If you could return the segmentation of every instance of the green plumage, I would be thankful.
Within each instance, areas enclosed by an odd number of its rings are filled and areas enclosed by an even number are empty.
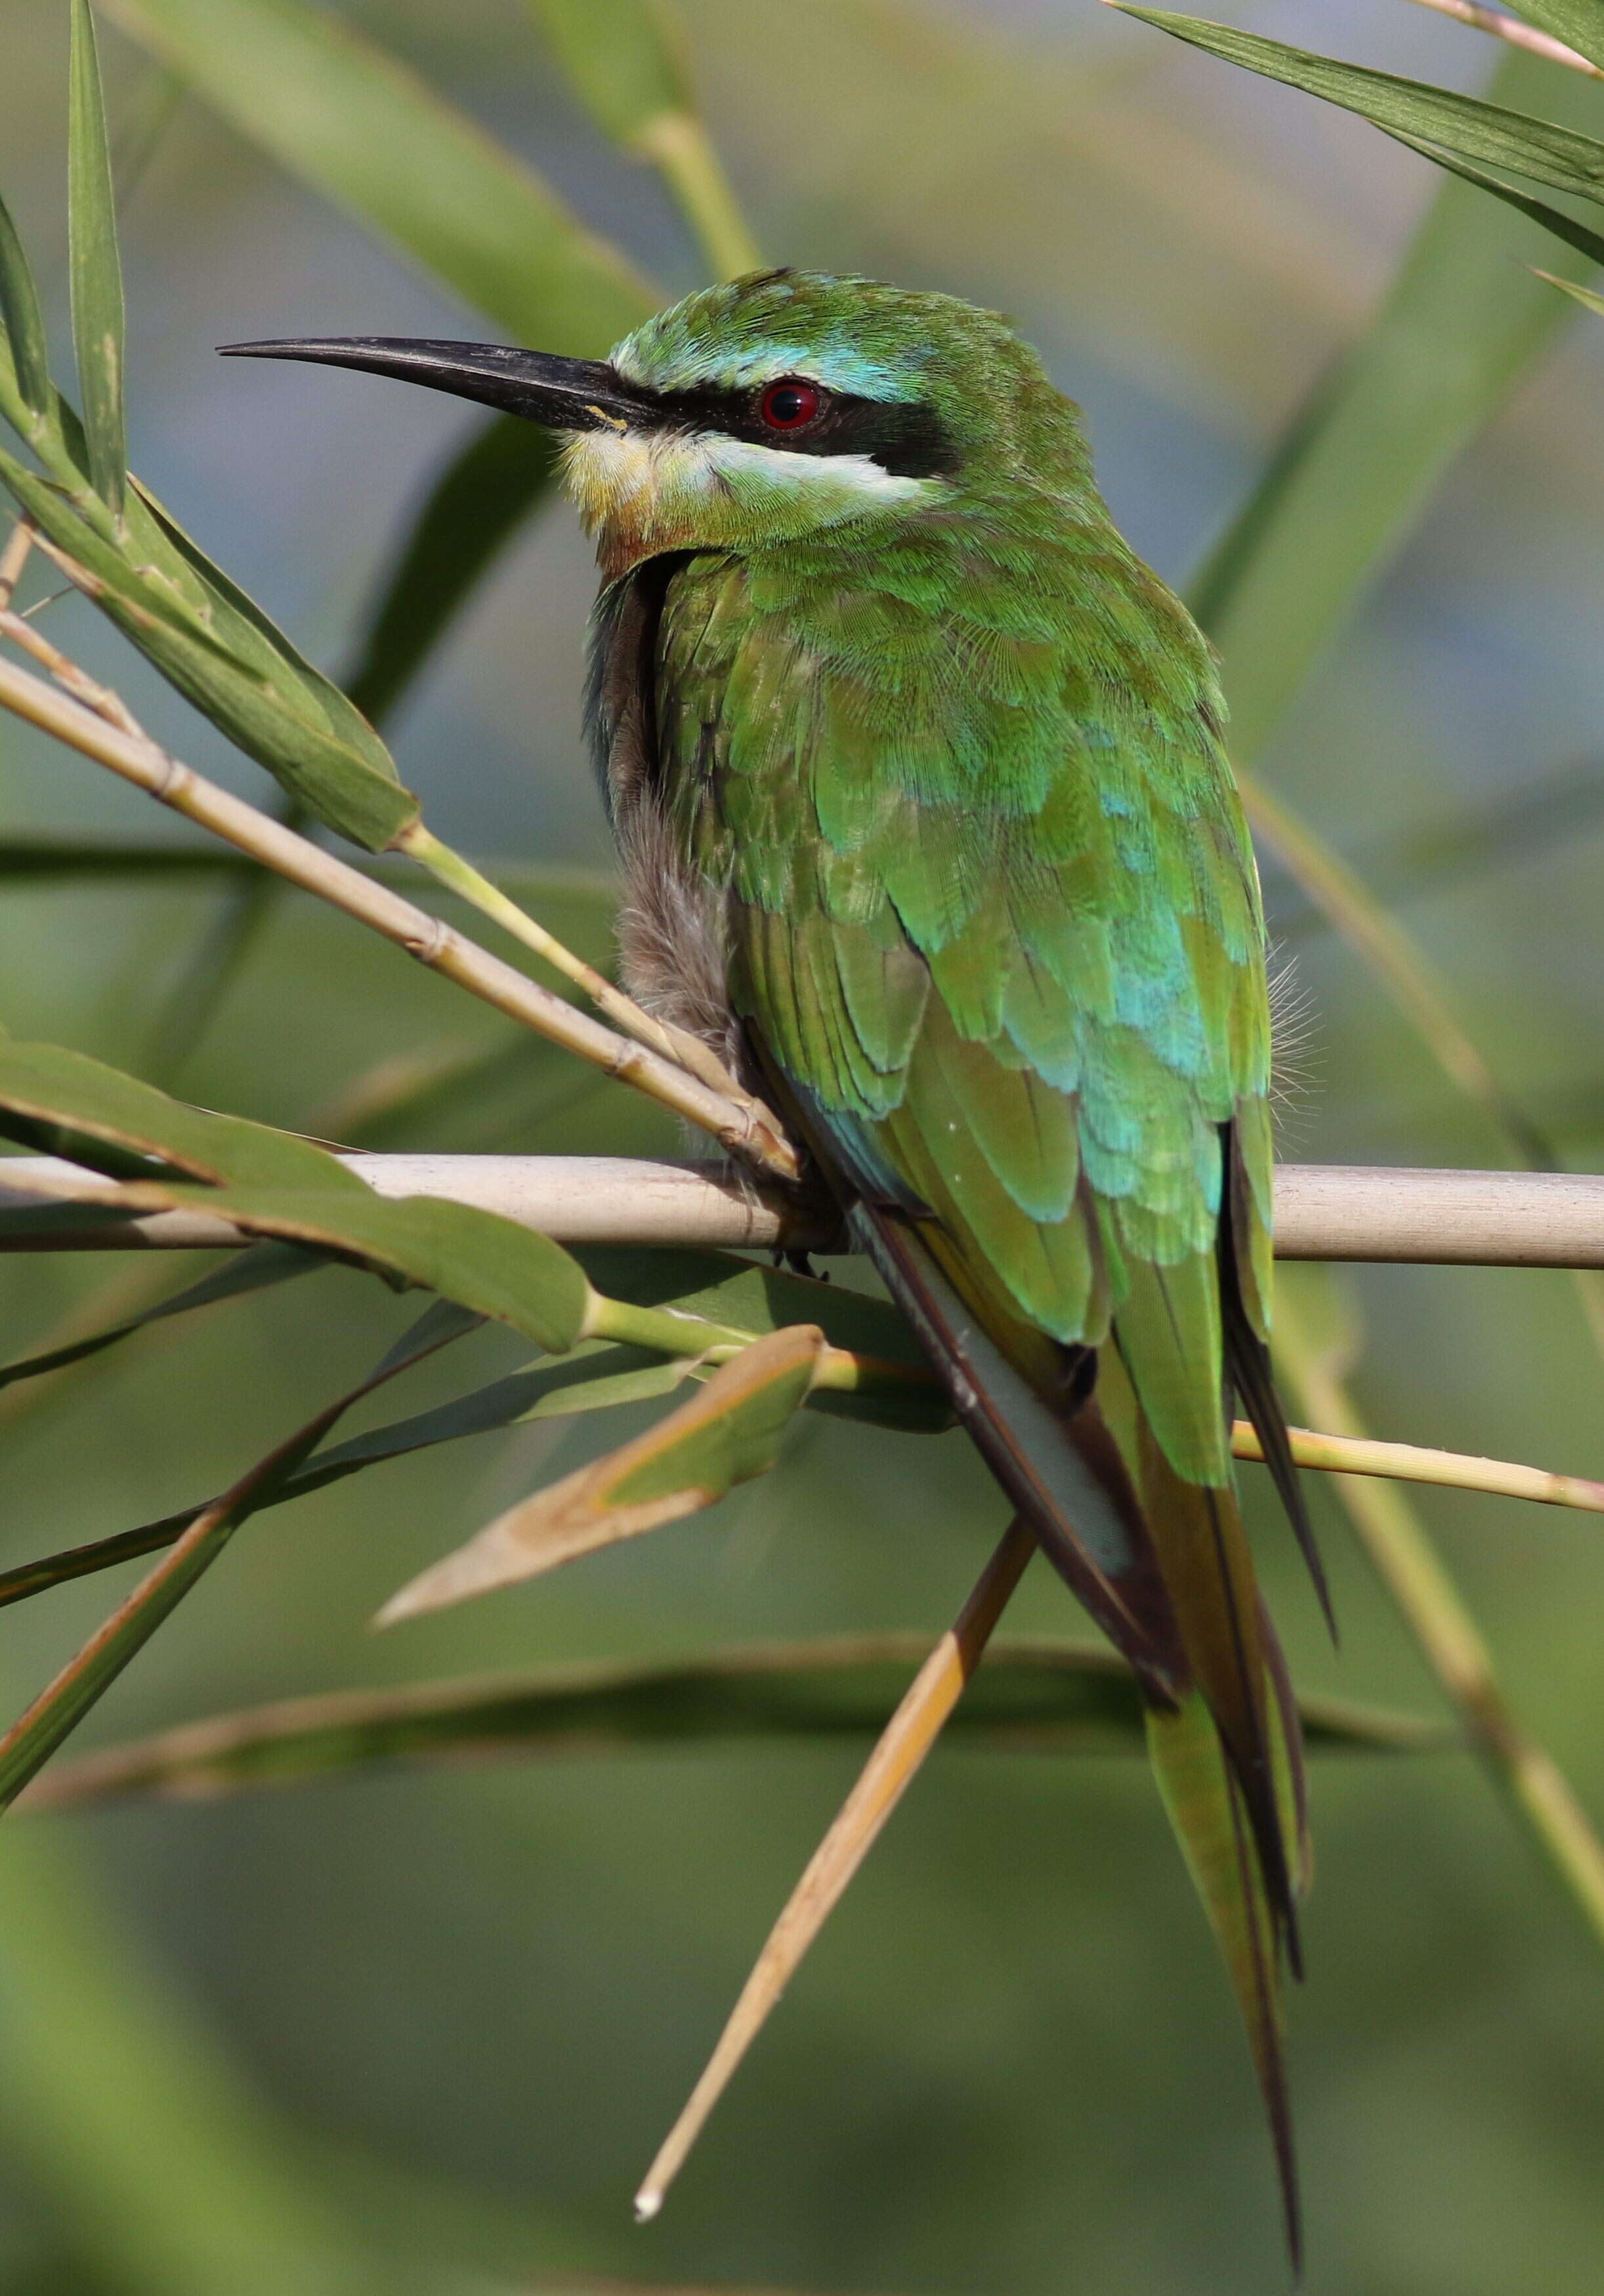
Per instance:
[[[778,490],[737,545],[650,557],[603,602],[601,655],[630,581],[659,583],[649,647],[651,750],[625,801],[654,809],[675,868],[705,894],[721,932],[731,1004],[836,1183],[864,1200],[860,1230],[961,1394],[981,1390],[975,1433],[1065,1574],[1139,1669],[1155,1702],[1155,1765],[1243,2003],[1274,2129],[1295,2250],[1297,2221],[1281,2060],[1280,1947],[1296,1944],[1292,1905],[1302,1848],[1281,1788],[1297,1768],[1233,1489],[1225,1392],[1233,1375],[1291,1475],[1268,1377],[1271,1035],[1257,873],[1221,737],[1223,708],[1209,650],[1177,601],[1121,540],[1094,488],[1075,414],[1002,323],[942,300],[804,278],[699,297],[625,346],[620,369],[669,391],[699,353],[703,373],[736,374],[766,326],[786,334],[784,365],[826,380],[843,340],[948,426],[953,467],[917,498],[810,529]],[[1074,1379],[1088,1349],[1099,1357],[1093,1405]]]
[[[620,949],[631,993],[745,1070],[797,1130],[946,1382],[955,1409],[1042,1549],[1128,1659],[1149,1702],[1154,1767],[1241,2000],[1273,2129],[1294,2253],[1298,2229],[1281,2051],[1280,1964],[1296,1961],[1296,1893],[1306,1868],[1296,1711],[1257,1591],[1231,1477],[1228,1397],[1246,1406],[1324,1595],[1270,1372],[1271,1037],[1257,875],[1222,740],[1222,705],[1208,650],[1181,606],[1122,541],[1096,491],[1076,414],[1003,319],[949,298],[786,270],[689,296],[595,364],[498,347],[365,340],[245,347],[399,374],[515,409],[570,435],[563,463],[607,577],[594,623],[590,725],[626,870]]]

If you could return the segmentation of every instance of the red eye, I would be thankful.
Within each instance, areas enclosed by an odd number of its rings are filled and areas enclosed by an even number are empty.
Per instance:
[[[763,391],[759,402],[759,415],[766,426],[779,431],[797,430],[813,421],[822,408],[823,393],[810,382],[786,378],[769,384]]]

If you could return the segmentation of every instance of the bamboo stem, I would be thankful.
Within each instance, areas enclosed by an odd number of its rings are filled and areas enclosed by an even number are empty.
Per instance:
[[[1035,1548],[1031,1533],[1017,1518],[1005,1533],[956,1620],[921,1667],[769,1934],[703,2072],[652,2164],[636,2198],[636,2215],[641,2222],[654,2218],[708,2117],[812,1943],[927,1756],[972,1674]]]
[[[391,940],[435,972],[608,1074],[621,1078],[718,1140],[728,1152],[777,1178],[794,1179],[801,1169],[795,1152],[779,1134],[641,1045],[635,1045],[572,1007],[434,917],[169,756],[147,737],[106,721],[86,705],[7,662],[0,661],[0,703],[121,776],[171,808]]]
[[[1490,1652],[1407,1496],[1387,1484],[1339,1476],[1335,1488],[1373,1566],[1463,1722],[1468,1735],[1509,1799],[1599,1944],[1604,1947],[1604,1846],[1562,1772],[1513,1712],[1499,1683]],[[1349,1441],[1364,1441],[1366,1432],[1336,1364],[1311,1341],[1284,1292],[1277,1305],[1277,1363],[1306,1412]]]
[[[1591,1269],[1604,1267],[1604,1175],[1287,1165],[1275,1169],[1274,1240],[1278,1259]],[[767,1193],[712,1167],[603,1157],[348,1153],[342,1160],[382,1195],[434,1194],[499,1213],[565,1242],[710,1246],[838,1253],[845,1244],[838,1225],[778,1190]],[[75,1226],[59,1212],[31,1234],[23,1221],[0,1222],[0,1250],[225,1248],[243,1241],[240,1230],[198,1208],[107,1222],[90,1216]],[[0,1208],[22,1212],[29,1202],[88,1202],[113,1184],[56,1158],[0,1159]]]

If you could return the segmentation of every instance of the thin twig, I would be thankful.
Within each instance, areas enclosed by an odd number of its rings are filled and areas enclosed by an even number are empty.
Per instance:
[[[638,1089],[718,1140],[726,1150],[774,1177],[794,1180],[800,1168],[795,1152],[778,1133],[655,1054],[592,1020],[448,926],[172,758],[147,737],[134,735],[96,716],[89,708],[7,662],[0,661],[0,704],[63,741],[189,819],[400,946],[422,963],[539,1034]]]
[[[779,1917],[690,2098],[654,2161],[636,2199],[636,2214],[642,2221],[654,2218],[709,2115],[796,1969],[921,1766],[954,1708],[1035,1548],[1031,1533],[1017,1518],[1005,1534],[956,1620],[919,1670]]]
[[[0,599],[0,636],[7,637],[38,663],[60,685],[108,723],[135,740],[149,740],[144,729],[114,691],[98,683],[37,629],[29,615],[13,612]]]
[[[1478,0],[1416,0],[1416,4],[1569,69],[1597,78],[1604,78],[1604,70],[1551,34],[1532,28],[1501,11],[1480,4]]]
[[[0,609],[8,610],[35,540],[35,530],[27,520],[19,520],[0,555]]]
[[[1489,1651],[1406,1494],[1382,1482],[1338,1476],[1334,1488],[1368,1555],[1497,1783],[1503,1788],[1600,1945],[1604,1945],[1604,1844],[1551,1756],[1528,1733],[1505,1698]],[[1364,1440],[1365,1431],[1337,1363],[1303,1330],[1291,1300],[1283,1294],[1277,1306],[1277,1364],[1305,1411],[1349,1440]]]
[[[582,991],[603,1014],[623,1032],[688,1071],[736,1105],[750,1105],[757,1116],[773,1124],[772,1115],[753,1101],[708,1046],[687,1032],[657,1020],[541,925],[481,873],[419,822],[399,834],[393,849],[419,862],[442,885],[502,927]]]
[[[1293,1456],[1299,1468],[1343,1475],[1357,1475],[1468,1490],[1604,1514],[1604,1483],[1517,1464],[1356,1435],[1323,1433],[1294,1427],[1287,1431]],[[1237,1459],[1262,1463],[1264,1456],[1258,1435],[1249,1423],[1237,1421],[1232,1425],[1231,1450]]]
[[[423,865],[441,884],[495,922],[581,990],[605,1017],[629,1037],[696,1078],[741,1114],[753,1136],[780,1130],[771,1111],[748,1094],[708,1046],[685,1031],[657,1020],[552,934],[419,821],[398,836],[394,849]],[[21,618],[0,611],[0,631],[33,657],[61,685],[135,740],[149,738],[115,692],[99,684]],[[78,586],[93,594],[94,578],[58,545],[29,529],[30,537]]]

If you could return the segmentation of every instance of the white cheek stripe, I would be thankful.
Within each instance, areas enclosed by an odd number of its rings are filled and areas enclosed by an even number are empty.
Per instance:
[[[868,455],[812,455],[709,433],[608,430],[580,432],[564,450],[569,483],[591,520],[614,519],[634,509],[670,508],[675,502],[741,488],[742,481],[756,480],[771,495],[790,493],[798,502],[811,498],[843,517],[860,502],[884,506],[916,501],[940,489],[940,481],[892,474]]]
[[[886,504],[914,501],[940,488],[937,481],[891,473],[868,455],[813,455],[712,434],[695,439],[709,470],[729,478],[744,472],[802,493],[814,491],[828,495],[847,491]]]

